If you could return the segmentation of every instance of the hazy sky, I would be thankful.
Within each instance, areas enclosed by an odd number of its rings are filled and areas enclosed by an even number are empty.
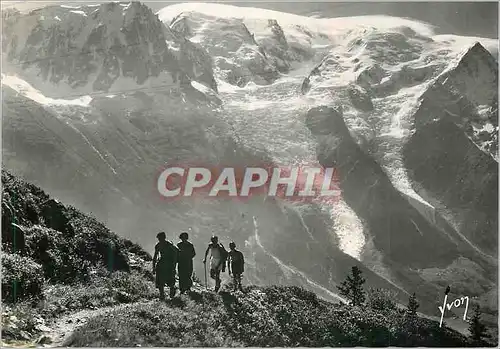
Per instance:
[[[323,17],[335,17],[380,14],[411,18],[427,22],[436,26],[438,33],[479,36],[494,38],[498,38],[498,2],[492,2],[356,2],[293,2],[283,1],[277,2],[219,1],[233,5],[259,7],[305,15],[315,15]],[[106,1],[18,1],[15,6],[22,10],[40,7],[48,4],[61,3],[67,4],[72,3],[97,3]],[[182,2],[183,1],[142,1],[156,11],[170,4]],[[14,2],[2,1],[2,7],[10,7]]]

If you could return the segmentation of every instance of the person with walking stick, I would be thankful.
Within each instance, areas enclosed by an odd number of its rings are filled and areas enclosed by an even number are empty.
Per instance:
[[[228,252],[221,243],[219,243],[217,236],[212,236],[211,241],[207,248],[203,262],[205,266],[205,274],[206,272],[206,265],[207,257],[209,253],[211,254],[210,263],[210,277],[215,280],[215,287],[214,291],[217,292],[220,288],[221,284],[220,273],[225,271],[226,260]]]

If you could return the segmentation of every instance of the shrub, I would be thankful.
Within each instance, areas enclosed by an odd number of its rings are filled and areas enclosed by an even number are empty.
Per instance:
[[[4,306],[2,310],[2,319],[1,323],[2,327],[2,339],[13,340],[22,340],[26,341],[31,339],[43,330],[45,326],[45,321],[38,313],[37,309],[32,307],[32,305],[27,302],[19,302],[12,306]]]
[[[114,272],[109,278],[103,279],[104,283],[109,283],[109,286],[114,290],[119,293],[119,297],[125,297],[130,302],[137,301],[140,299],[150,299],[157,296],[154,283],[146,280],[143,275],[135,271],[129,272]],[[125,298],[120,302],[125,303]]]
[[[376,288],[369,288],[367,296],[367,305],[371,308],[375,310],[384,311],[390,311],[396,309],[397,305],[395,299],[396,301],[396,293],[386,289]]]
[[[127,252],[133,253],[145,260],[150,260],[151,256],[136,244],[121,238],[110,231],[93,217],[84,214],[71,206],[66,206],[51,198],[38,188],[17,178],[6,171],[2,170],[3,195],[2,200],[2,243],[4,250],[12,250],[15,238],[18,250],[22,250],[24,240],[29,238],[24,235],[33,234],[30,245],[31,255],[38,263],[45,265],[45,261],[52,266],[44,269],[45,275],[55,281],[76,281],[85,277],[87,265],[105,265],[109,271],[122,270],[126,271],[130,270],[127,256]],[[12,223],[16,223],[21,229],[13,230]],[[64,271],[63,265],[68,266]],[[83,266],[79,271],[78,265]],[[43,257],[44,261],[37,259]],[[15,237],[13,232],[17,233]]]
[[[70,283],[81,280],[86,280],[88,277],[90,262],[82,258],[72,240],[67,238],[60,232],[47,228],[36,225],[28,230],[26,236],[26,242],[29,255],[35,260],[42,265],[45,278],[53,282]]]
[[[91,322],[87,322],[80,330],[74,332],[64,345],[81,347],[86,346],[98,347],[103,346],[130,347],[135,346],[178,347],[220,347],[241,346],[240,343],[236,343],[224,332],[220,322],[222,317],[220,303],[210,303],[210,309],[207,309],[188,299],[182,304],[174,304],[170,306],[164,303],[137,304],[115,310],[95,318]]]
[[[116,271],[121,270],[126,271],[130,271],[124,240],[112,233],[102,224],[92,217],[83,214],[72,207],[68,207],[68,215],[70,218],[70,222],[75,232],[74,243],[77,247],[78,254],[84,259],[90,261],[93,265],[100,264],[105,265],[109,271]],[[133,247],[136,251],[138,247]]]
[[[43,275],[42,266],[29,258],[14,254],[3,253],[1,258],[2,262],[2,301],[12,303],[25,299],[32,298],[41,298],[43,285]]]
[[[92,309],[111,306],[156,298],[157,295],[154,283],[147,280],[139,272],[133,271],[131,273],[123,272],[115,272],[111,274],[101,267],[101,269],[92,271],[92,276],[89,281],[67,285],[49,285],[45,293],[46,297],[46,303],[43,312],[45,317],[56,317],[61,314],[84,309]]]

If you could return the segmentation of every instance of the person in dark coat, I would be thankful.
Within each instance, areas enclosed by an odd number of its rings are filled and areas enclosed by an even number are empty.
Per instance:
[[[194,247],[192,243],[188,241],[189,237],[188,232],[182,232],[179,237],[181,241],[177,244],[179,251],[178,269],[179,279],[179,287],[181,294],[188,292],[192,286],[193,282],[192,280],[193,268],[193,259],[196,255]]]
[[[156,273],[156,286],[159,290],[161,300],[165,299],[164,288],[166,284],[170,289],[170,298],[174,297],[176,290],[175,285],[176,267],[178,260],[179,249],[171,242],[166,240],[166,235],[163,231],[157,234],[158,243],[155,246],[155,251],[153,259],[153,274]]]
[[[241,251],[237,250],[234,242],[229,243],[230,250],[228,256],[228,267],[229,275],[233,277],[234,287],[235,290],[238,289],[243,292],[241,281],[242,275],[244,271],[244,257]]]

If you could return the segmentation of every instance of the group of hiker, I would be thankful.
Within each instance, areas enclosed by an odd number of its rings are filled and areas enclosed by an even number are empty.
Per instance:
[[[156,286],[159,290],[160,294],[160,299],[165,299],[165,285],[169,287],[171,299],[176,293],[175,281],[176,283],[176,272],[178,272],[179,286],[180,293],[184,294],[190,291],[193,284],[193,259],[196,255],[195,249],[193,245],[189,240],[189,236],[187,232],[182,232],[179,236],[180,241],[175,245],[166,239],[166,235],[163,231],[157,234],[158,243],[155,246],[155,250],[153,260],[153,274],[156,274]],[[244,271],[244,258],[242,252],[236,249],[236,245],[233,241],[229,245],[230,250],[229,253],[219,241],[217,236],[212,236],[206,251],[203,262],[205,266],[205,283],[206,281],[206,264],[208,255],[210,254],[210,276],[215,282],[215,292],[219,291],[221,284],[221,272],[225,272],[227,263],[228,271],[234,282],[234,289],[242,290],[241,278]]]

